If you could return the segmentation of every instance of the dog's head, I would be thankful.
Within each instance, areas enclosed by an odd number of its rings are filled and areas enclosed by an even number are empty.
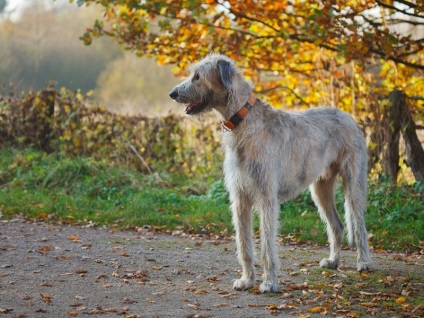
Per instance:
[[[172,89],[169,94],[172,99],[179,103],[185,104],[185,113],[189,115],[194,115],[215,109],[224,114],[227,106],[234,91],[238,78],[243,78],[232,60],[226,56],[218,54],[210,54],[191,68],[190,76],[184,81]]]

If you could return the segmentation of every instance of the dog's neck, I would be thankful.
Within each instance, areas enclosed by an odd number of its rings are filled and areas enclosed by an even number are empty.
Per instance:
[[[247,101],[236,113],[232,114],[230,118],[222,123],[222,128],[226,131],[231,131],[237,127],[243,120],[254,106],[256,101],[256,98],[253,92],[252,92],[248,100]]]

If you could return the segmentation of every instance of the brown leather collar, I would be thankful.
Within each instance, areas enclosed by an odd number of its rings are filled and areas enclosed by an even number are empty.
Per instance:
[[[246,117],[249,112],[253,107],[256,101],[256,97],[255,96],[252,92],[247,102],[246,103],[237,113],[230,117],[230,119],[222,124],[222,128],[226,131],[231,131],[239,125],[242,120]]]

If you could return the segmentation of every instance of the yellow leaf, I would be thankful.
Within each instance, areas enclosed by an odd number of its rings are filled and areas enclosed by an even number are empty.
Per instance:
[[[68,237],[67,239],[72,241],[75,242],[79,242],[79,237],[76,233],[76,235],[72,235],[68,236]]]
[[[307,312],[314,313],[318,313],[326,310],[325,308],[320,306],[315,306],[317,307],[314,307],[307,309]]]
[[[401,297],[397,298],[395,302],[398,303],[403,303],[407,300],[406,299],[405,297]]]
[[[269,305],[264,308],[271,310],[275,310],[278,309],[277,305],[273,304]]]

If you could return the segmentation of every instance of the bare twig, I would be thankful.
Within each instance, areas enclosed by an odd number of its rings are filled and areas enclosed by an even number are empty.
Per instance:
[[[140,160],[147,170],[152,176],[153,172],[147,163],[144,159],[135,148],[129,141],[128,144],[129,147]]]

